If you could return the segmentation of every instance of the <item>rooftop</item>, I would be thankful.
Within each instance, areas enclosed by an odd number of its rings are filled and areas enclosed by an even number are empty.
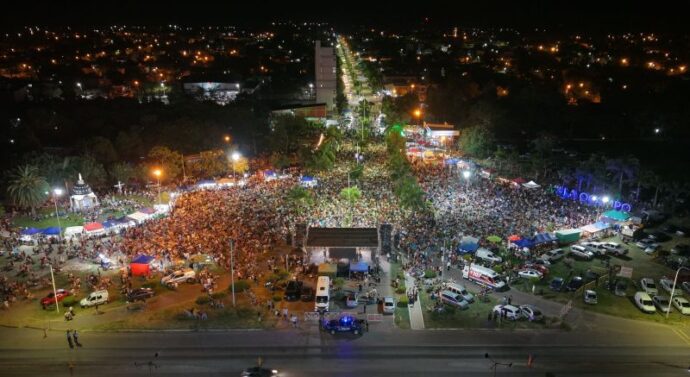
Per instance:
[[[307,238],[305,246],[310,247],[379,247],[377,228],[318,228],[310,227],[307,232]]]

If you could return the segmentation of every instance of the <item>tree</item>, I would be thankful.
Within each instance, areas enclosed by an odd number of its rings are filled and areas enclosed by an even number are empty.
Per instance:
[[[92,157],[88,156],[80,156],[75,159],[75,170],[82,175],[83,179],[90,185],[94,187],[103,187],[107,180],[107,174],[103,165]]]
[[[13,172],[9,172],[9,185],[7,189],[9,197],[12,203],[22,208],[30,208],[32,216],[36,216],[35,208],[46,201],[50,188],[44,177],[40,175],[37,167],[30,165],[18,166]]]
[[[312,142],[311,138],[317,135],[317,128],[312,126],[302,117],[297,117],[290,115],[282,115],[273,119],[273,125],[270,140],[270,145],[272,151],[281,153],[285,155],[290,155],[297,152],[302,144],[309,144]]]
[[[270,158],[270,162],[273,167],[277,169],[282,169],[286,168],[290,166],[290,159],[285,155],[281,153],[277,152],[273,152]]]
[[[189,168],[192,174],[198,177],[205,178],[220,176],[226,174],[228,169],[227,155],[221,150],[212,150],[210,151],[204,151],[199,153],[199,159],[193,163],[189,164]]]
[[[183,156],[178,152],[170,149],[164,146],[155,146],[149,151],[148,156],[152,163],[163,171],[161,178],[162,181],[169,180],[173,180],[179,177],[182,172],[182,166]]]
[[[622,194],[623,184],[624,181],[632,181],[636,174],[639,167],[639,161],[635,158],[631,156],[626,156],[628,157],[611,159],[606,161],[606,170],[612,173],[614,178],[617,182],[618,186],[618,193]]]
[[[111,141],[101,136],[96,136],[87,140],[84,144],[85,154],[91,156],[101,163],[108,164],[115,162],[118,158],[118,155]]]
[[[126,183],[136,176],[135,168],[130,164],[125,162],[120,162],[115,164],[110,168],[109,173],[110,177],[115,181],[119,182]]]
[[[312,206],[314,202],[313,196],[311,191],[298,185],[295,186],[288,192],[287,197],[288,201],[299,215],[305,210]]]
[[[234,173],[237,174],[242,174],[248,170],[249,168],[249,162],[247,158],[245,157],[241,157],[236,161],[231,162],[231,167]]]
[[[459,147],[467,153],[475,157],[484,158],[488,156],[491,152],[495,150],[495,141],[493,133],[488,128],[480,126],[473,126],[462,131],[459,141]]]
[[[402,207],[408,209],[420,209],[424,208],[426,204],[425,199],[425,193],[414,177],[410,175],[406,175],[397,181],[395,185],[395,192],[399,199]]]

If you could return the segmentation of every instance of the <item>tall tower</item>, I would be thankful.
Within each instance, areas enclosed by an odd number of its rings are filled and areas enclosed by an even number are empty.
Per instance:
[[[322,47],[321,42],[317,39],[315,46],[315,73],[316,103],[325,103],[328,111],[332,111],[334,109],[336,93],[337,76],[336,75],[336,61],[335,52],[333,47]]]

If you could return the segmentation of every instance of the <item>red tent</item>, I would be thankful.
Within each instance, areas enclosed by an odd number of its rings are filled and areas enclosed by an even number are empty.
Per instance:
[[[99,223],[93,222],[92,222],[84,225],[84,230],[88,232],[91,232],[104,229],[103,225]]]
[[[154,259],[153,257],[145,255],[140,255],[132,260],[130,264],[130,269],[132,276],[150,276],[150,264]]]
[[[523,178],[519,177],[512,179],[512,182],[518,185],[523,185],[521,184],[528,182]]]
[[[522,238],[520,236],[516,235],[512,235],[508,237],[508,240],[512,242],[513,241],[518,241]]]

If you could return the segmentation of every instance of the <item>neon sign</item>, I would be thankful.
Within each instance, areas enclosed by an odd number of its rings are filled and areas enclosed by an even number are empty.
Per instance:
[[[609,201],[607,197],[600,197],[584,192],[579,192],[574,189],[570,190],[569,188],[563,186],[558,185],[554,187],[554,193],[564,199],[568,199],[580,202],[584,204],[596,206],[602,206],[606,207],[609,206],[616,210],[626,212],[631,212],[632,208],[631,204],[622,202],[619,200]]]

